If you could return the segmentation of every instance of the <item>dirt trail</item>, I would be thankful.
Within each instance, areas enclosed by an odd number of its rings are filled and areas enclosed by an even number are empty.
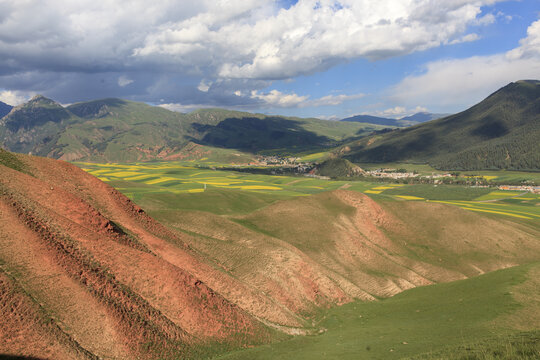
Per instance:
[[[67,275],[55,262],[54,256],[41,242],[34,233],[21,224],[14,211],[0,199],[0,255],[5,263],[22,277],[21,282],[26,290],[41,303],[44,308],[50,311],[57,324],[85,349],[105,359],[124,358],[129,358],[127,351],[121,344],[121,340],[109,318],[106,309],[81,286]]]

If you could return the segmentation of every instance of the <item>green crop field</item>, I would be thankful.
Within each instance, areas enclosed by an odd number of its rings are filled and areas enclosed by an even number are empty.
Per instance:
[[[219,198],[226,198],[233,202],[245,202],[248,210],[255,210],[249,203],[254,201],[266,204],[276,200],[299,196],[308,196],[312,194],[344,188],[364,192],[378,187],[378,183],[333,181],[323,180],[317,178],[285,176],[257,175],[241,172],[214,170],[206,168],[197,168],[195,163],[178,163],[165,162],[161,163],[105,164],[83,163],[75,164],[104,181],[109,183],[137,202],[151,198],[164,200],[168,198],[175,203],[179,198],[188,205],[201,202],[210,204],[207,210],[213,211]],[[199,205],[198,210],[204,210]]]
[[[452,185],[420,185],[386,184],[358,181],[336,181],[307,177],[260,175],[242,172],[215,170],[197,167],[195,162],[158,162],[154,163],[105,164],[85,163],[75,163],[80,167],[117,188],[135,201],[146,206],[156,202],[171,208],[208,211],[220,214],[233,212],[242,213],[249,212],[278,200],[299,196],[308,196],[312,194],[339,189],[344,189],[362,192],[376,199],[396,201],[431,201],[449,204],[471,211],[483,213],[490,216],[500,216],[537,222],[540,218],[540,195],[526,192],[506,191],[493,188],[480,188]]]

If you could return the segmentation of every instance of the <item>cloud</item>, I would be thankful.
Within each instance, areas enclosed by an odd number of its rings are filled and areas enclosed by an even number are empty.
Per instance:
[[[478,34],[474,33],[472,33],[463,36],[457,39],[455,39],[448,43],[451,45],[462,43],[475,41],[479,39],[480,38]]]
[[[276,90],[272,90],[267,93],[261,93],[255,90],[251,92],[251,98],[260,100],[264,103],[260,105],[273,107],[294,108],[316,107],[325,106],[333,106],[341,104],[346,101],[362,98],[366,94],[338,95],[329,95],[315,99],[309,99],[309,95],[300,96],[294,93],[290,94],[286,94]]]
[[[270,92],[263,94],[255,90],[251,92],[251,98],[255,99],[262,100],[264,104],[268,106],[279,107],[298,107],[303,105],[308,98],[308,96],[300,96],[296,94],[285,94],[277,90],[271,90]]]
[[[25,93],[25,92],[5,90],[6,91],[0,91],[0,101],[1,101],[9,105],[15,106],[23,103],[27,101],[33,96],[36,94],[34,93]]]
[[[300,0],[286,9],[280,7],[281,2],[273,0],[188,1],[168,0],[150,2],[142,0],[97,2],[93,0],[66,1],[62,0],[27,0],[0,3],[0,82],[5,89],[43,92],[65,102],[104,96],[120,96],[148,101],[164,98],[167,103],[185,102],[184,96],[192,97],[188,102],[229,105],[235,101],[240,105],[265,100],[251,98],[251,91],[262,91],[261,83],[323,71],[337,64],[361,57],[374,60],[397,56],[472,38],[465,34],[470,26],[479,26],[489,22],[489,17],[480,15],[482,6],[492,4],[495,0],[408,0],[400,2],[393,0]],[[244,96],[237,96],[228,84],[242,82]],[[338,104],[340,99],[331,97],[319,101]],[[287,101],[299,101],[293,97]]]
[[[213,82],[206,82],[203,78],[203,81],[202,79],[197,87],[198,90],[202,92],[208,92],[212,83]]]
[[[428,112],[427,108],[421,106],[417,106],[413,108],[407,108],[403,106],[396,106],[394,107],[369,113],[363,113],[363,115],[372,115],[381,117],[392,118],[396,118],[398,119],[407,116],[415,114],[421,112]]]
[[[521,40],[519,46],[505,53],[486,56],[477,56],[460,59],[450,59],[431,62],[425,65],[423,73],[406,77],[399,83],[391,89],[392,99],[401,104],[430,104],[430,108],[437,108],[437,111],[451,112],[463,110],[463,105],[469,106],[478,102],[495,90],[511,82],[522,79],[538,79],[540,74],[540,19],[530,25],[527,31],[527,37]]]
[[[493,3],[494,1],[470,1],[456,0],[443,2],[412,0],[400,3],[390,0],[369,1],[365,0],[344,0],[337,2],[333,0],[303,0],[286,10],[282,9],[270,16],[257,18],[254,14],[257,8],[246,6],[244,12],[237,14],[233,21],[228,17],[221,16],[212,9],[193,18],[161,26],[145,37],[144,45],[135,49],[133,55],[138,58],[150,58],[155,55],[178,63],[190,58],[200,59],[199,65],[215,70],[214,76],[222,78],[285,79],[324,70],[340,62],[359,57],[365,57],[373,60],[402,55],[452,42],[460,37],[469,25],[486,25],[494,21],[494,15],[488,14],[477,20],[482,5]]]
[[[117,82],[120,87],[124,87],[134,82],[134,80],[130,79],[127,77],[123,75],[119,77]]]

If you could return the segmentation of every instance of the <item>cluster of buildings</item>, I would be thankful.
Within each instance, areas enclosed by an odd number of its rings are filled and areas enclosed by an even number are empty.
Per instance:
[[[523,191],[527,191],[536,194],[540,194],[540,186],[522,185],[502,185],[497,187],[500,190],[506,190]]]
[[[383,169],[369,170],[365,171],[365,175],[380,178],[402,179],[407,178],[412,178],[417,177],[420,175],[418,173],[412,172],[401,172],[395,169],[391,169],[387,168],[388,169]]]

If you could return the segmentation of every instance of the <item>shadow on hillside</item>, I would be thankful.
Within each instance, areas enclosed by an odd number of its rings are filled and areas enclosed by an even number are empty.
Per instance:
[[[20,356],[4,354],[0,354],[0,360],[46,360],[43,358],[32,357]]]
[[[116,98],[109,98],[105,99],[101,99],[87,102],[73,104],[67,107],[70,112],[82,118],[101,117],[107,116],[109,113],[108,108],[112,108],[119,107],[128,103],[125,100]]]
[[[318,135],[303,128],[301,122],[277,117],[269,117],[262,119],[251,117],[244,117],[240,118],[228,118],[215,125],[198,124],[196,123],[192,124],[192,128],[202,135],[199,139],[192,138],[191,141],[205,145],[253,152],[276,149],[301,150],[330,146],[335,146],[337,142],[327,137]]]
[[[482,120],[482,124],[473,130],[470,134],[480,137],[484,139],[491,139],[503,136],[509,133],[507,126],[501,121],[497,119],[494,119],[492,116],[488,116]]]
[[[362,147],[355,149],[351,155],[344,157],[351,161],[356,162],[370,162],[379,163],[399,161],[413,157],[424,152],[429,152],[433,150],[437,142],[437,134],[432,131],[422,131],[421,133],[417,133],[401,137],[396,142],[388,144],[384,144],[371,148]],[[402,133],[408,133],[407,129],[402,130],[398,130]]]

